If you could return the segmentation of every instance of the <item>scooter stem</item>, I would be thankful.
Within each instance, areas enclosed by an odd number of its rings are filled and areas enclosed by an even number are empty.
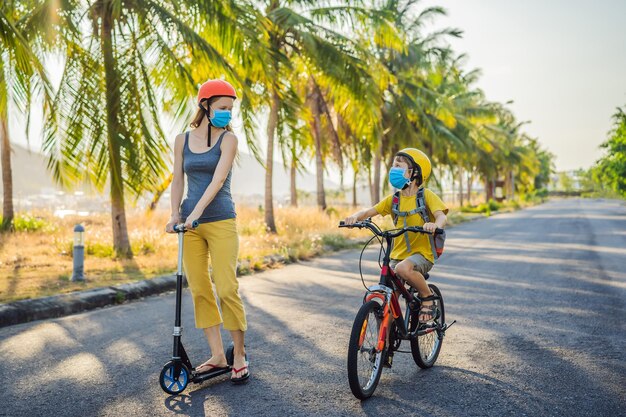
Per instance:
[[[182,275],[183,263],[183,239],[184,233],[182,232],[178,232],[178,258],[177,275]]]

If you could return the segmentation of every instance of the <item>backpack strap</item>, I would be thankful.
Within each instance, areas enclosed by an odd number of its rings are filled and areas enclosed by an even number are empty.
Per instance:
[[[425,224],[430,222],[430,216],[429,216],[425,198],[425,190],[423,187],[418,190],[416,197],[416,204],[420,214]],[[435,261],[439,258],[436,250],[435,240],[433,234],[429,234],[428,236],[433,256],[433,260]]]
[[[400,191],[396,191],[393,196],[392,201],[392,213],[394,225],[395,226],[398,217],[402,217],[403,221],[404,227],[407,227],[407,220],[406,220],[408,216],[413,215],[419,212],[419,208],[417,206],[415,210],[407,211],[400,211],[399,208],[400,195]],[[408,252],[411,252],[411,247],[409,238],[407,233],[405,233],[404,236]]]
[[[400,192],[398,190],[394,195],[392,199],[392,214],[394,222],[394,226],[398,217],[403,217],[405,218],[409,216],[414,214],[419,213],[420,209],[417,207],[410,211],[399,211]],[[406,220],[405,222],[405,228],[406,226]]]
[[[420,215],[425,223],[426,223],[430,222],[430,218],[428,212],[426,204],[424,192],[424,188],[420,188],[417,193],[416,196],[416,209],[417,211]]]
[[[394,225],[395,227],[398,217],[402,217],[404,226],[407,227],[407,217],[419,213],[425,223],[430,222],[430,217],[428,213],[425,196],[425,189],[421,186],[416,195],[416,208],[410,211],[399,211],[400,191],[397,191],[392,198],[392,216]],[[428,234],[434,261],[438,260],[434,238],[432,234]],[[408,233],[405,233],[404,236],[408,252],[411,253],[411,247]]]
[[[396,191],[393,196],[392,199],[392,210],[391,208],[392,214],[392,216],[394,227],[397,220],[398,215],[399,211],[398,206],[399,208],[400,192],[401,191]]]

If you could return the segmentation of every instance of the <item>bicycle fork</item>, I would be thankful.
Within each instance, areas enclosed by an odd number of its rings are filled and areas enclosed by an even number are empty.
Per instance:
[[[390,326],[392,321],[400,317],[400,307],[397,298],[393,296],[393,292],[385,288],[384,293],[378,292],[371,292],[366,295],[365,302],[378,298],[382,303],[382,323],[380,327],[377,342],[376,351],[381,352],[383,351],[388,340]],[[367,321],[365,321],[360,336],[360,346],[363,343],[367,325]]]

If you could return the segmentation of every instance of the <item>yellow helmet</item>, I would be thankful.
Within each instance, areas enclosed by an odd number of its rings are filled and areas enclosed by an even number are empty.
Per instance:
[[[414,168],[419,168],[415,170],[411,179],[417,178],[418,185],[425,184],[429,177],[431,173],[431,163],[427,155],[421,151],[415,148],[404,148],[397,153],[396,156],[403,156],[409,159],[412,163]]]

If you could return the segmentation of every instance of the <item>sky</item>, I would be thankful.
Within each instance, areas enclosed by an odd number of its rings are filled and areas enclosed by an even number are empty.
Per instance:
[[[426,30],[455,26],[463,31],[463,38],[450,40],[455,51],[468,54],[466,69],[481,68],[482,75],[477,85],[484,91],[488,100],[501,102],[514,101],[510,106],[519,121],[530,121],[522,130],[536,138],[556,156],[556,167],[558,171],[590,167],[603,155],[599,146],[606,138],[611,126],[611,116],[617,107],[626,105],[626,0],[421,0],[420,7],[439,5],[447,9],[448,16],[437,19]],[[42,114],[34,108],[29,148],[39,151],[41,146],[40,130]],[[13,117],[10,127],[12,138],[17,143],[26,144],[22,120]],[[55,72],[59,72],[59,64],[48,67]]]
[[[626,0],[426,0],[419,3],[423,6],[440,5],[447,9],[449,15],[434,22],[433,27],[455,27],[463,30],[463,38],[450,42],[454,50],[468,54],[466,69],[481,68],[482,76],[477,85],[485,92],[487,99],[502,102],[514,100],[510,106],[519,121],[531,121],[522,130],[536,138],[556,156],[556,167],[558,171],[590,167],[603,155],[599,145],[606,139],[616,107],[626,106]]]

